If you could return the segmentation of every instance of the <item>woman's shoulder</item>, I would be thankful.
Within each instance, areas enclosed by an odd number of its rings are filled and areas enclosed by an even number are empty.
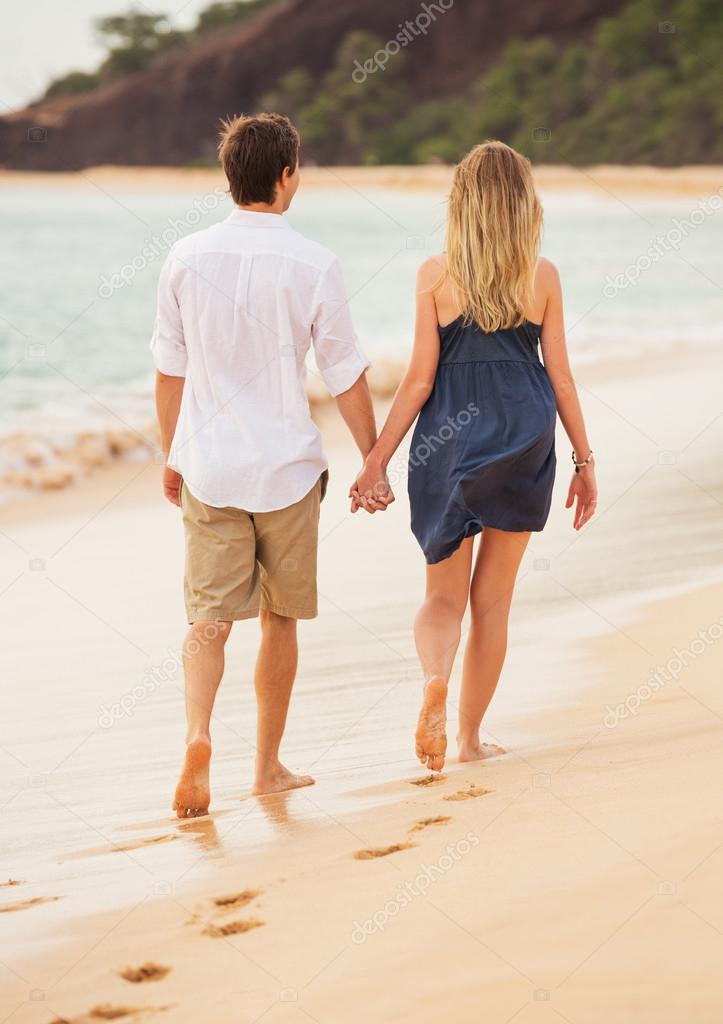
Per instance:
[[[552,261],[545,257],[539,257],[536,268],[535,278],[536,284],[549,287],[559,282],[559,273],[557,267]]]
[[[422,264],[417,272],[418,280],[428,285],[430,281],[438,281],[440,275],[446,274],[446,253],[435,253],[434,256],[428,256]]]
[[[446,278],[447,270],[447,257],[445,253],[431,255],[423,262],[419,268],[417,276],[417,282],[419,290],[427,290],[436,291],[442,284]]]
[[[560,292],[560,279],[556,265],[547,258],[539,257],[536,267],[534,285],[534,311],[530,318],[534,323],[542,323],[550,300],[555,294]]]

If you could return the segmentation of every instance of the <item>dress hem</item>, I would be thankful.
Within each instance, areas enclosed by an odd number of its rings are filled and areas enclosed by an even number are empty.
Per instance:
[[[464,540],[482,533],[486,527],[508,533],[522,533],[543,532],[545,524],[527,529],[518,529],[512,530],[506,527],[490,522],[482,522],[478,520],[470,523],[471,528],[462,535],[451,545],[445,549],[446,553],[439,556],[430,558],[425,550],[422,548],[426,563],[430,565],[437,564],[451,557],[459,548]]]

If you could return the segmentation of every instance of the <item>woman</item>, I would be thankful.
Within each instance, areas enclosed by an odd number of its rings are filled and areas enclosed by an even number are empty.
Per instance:
[[[575,506],[573,527],[579,531],[595,512],[597,493],[593,458],[567,354],[560,281],[553,263],[538,257],[543,215],[528,160],[500,141],[476,146],[456,168],[449,204],[446,253],[424,262],[418,274],[416,332],[412,358],[377,443],[351,489],[352,509],[382,510],[393,498],[386,479],[386,467],[414,420],[419,415],[410,451],[408,480],[413,530],[427,561],[426,598],[415,620],[415,641],[424,676],[424,695],[416,735],[417,756],[430,770],[442,770],[446,752],[446,695],[468,600],[471,607],[471,625],[465,651],[459,707],[458,752],[460,761],[479,760],[502,749],[480,742],[479,728],[498,682],[506,652],[508,618],[517,572],[532,531],[542,531],[549,513],[555,470],[555,424],[557,411],[572,445],[574,470],[565,507]],[[482,533],[481,543],[473,564],[474,535]]]

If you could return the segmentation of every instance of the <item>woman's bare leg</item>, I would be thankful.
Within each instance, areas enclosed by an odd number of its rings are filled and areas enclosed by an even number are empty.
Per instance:
[[[506,656],[508,618],[518,570],[530,537],[530,533],[512,533],[485,527],[470,587],[471,625],[465,651],[459,709],[458,751],[460,761],[476,760],[502,751],[499,747],[480,743],[479,730],[483,717],[494,694]]]
[[[424,695],[416,732],[416,751],[420,761],[432,770],[442,771],[446,751],[446,706],[447,686],[460,640],[462,619],[465,611],[469,592],[473,544],[473,538],[468,538],[452,556],[442,562],[427,567],[426,598],[415,619],[415,641],[424,676]]]

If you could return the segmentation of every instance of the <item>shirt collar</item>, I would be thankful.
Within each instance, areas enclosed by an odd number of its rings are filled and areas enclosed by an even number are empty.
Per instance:
[[[283,228],[288,229],[289,225],[281,214],[269,213],[245,210],[235,208],[227,218],[227,222],[237,226],[251,228]]]

